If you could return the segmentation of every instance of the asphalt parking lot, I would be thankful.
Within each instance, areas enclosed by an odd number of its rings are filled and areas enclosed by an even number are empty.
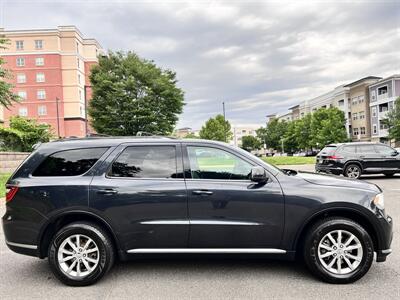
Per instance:
[[[142,260],[116,265],[106,277],[94,286],[79,288],[65,287],[52,275],[46,260],[15,254],[6,247],[2,230],[0,234],[0,299],[62,299],[123,299],[127,298],[134,299],[245,299],[266,299],[277,298],[292,299],[315,298],[336,299],[400,299],[400,241],[398,237],[400,226],[400,175],[390,179],[380,176],[370,176],[362,179],[378,184],[384,191],[387,211],[394,218],[394,231],[395,235],[392,245],[393,252],[384,263],[374,263],[366,276],[354,284],[346,285],[333,285],[323,283],[312,277],[300,263],[260,259],[254,260],[233,260],[215,259],[211,260],[191,258],[183,260]],[[4,200],[1,200],[0,215],[4,214]],[[310,169],[310,166],[301,166],[294,169]]]

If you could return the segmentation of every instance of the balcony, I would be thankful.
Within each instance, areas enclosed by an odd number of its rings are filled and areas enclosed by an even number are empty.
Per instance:
[[[377,101],[381,101],[387,98],[388,98],[388,93],[382,93],[384,94],[377,95]]]

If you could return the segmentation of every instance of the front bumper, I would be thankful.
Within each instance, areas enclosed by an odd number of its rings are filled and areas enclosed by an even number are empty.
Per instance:
[[[379,218],[380,227],[380,231],[378,234],[378,239],[379,245],[377,250],[376,251],[377,255],[376,260],[378,262],[382,262],[386,261],[386,257],[390,254],[391,254],[392,250],[390,247],[392,242],[393,236],[393,219],[389,216],[385,217],[387,218],[383,217]]]

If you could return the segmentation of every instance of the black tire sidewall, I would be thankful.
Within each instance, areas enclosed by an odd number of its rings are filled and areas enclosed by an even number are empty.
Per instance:
[[[374,253],[372,240],[366,231],[358,224],[350,220],[344,219],[334,219],[321,223],[312,230],[309,237],[306,242],[304,252],[304,256],[307,266],[313,273],[327,282],[332,283],[350,283],[356,281],[367,273],[373,261]],[[341,275],[332,273],[325,269],[319,260],[317,253],[320,240],[329,232],[335,230],[340,230],[338,229],[348,231],[355,235],[361,242],[363,249],[363,257],[359,266],[351,273]]]
[[[350,164],[348,165],[347,165],[344,172],[344,176],[347,177],[348,177],[347,172],[350,167],[357,167],[359,170],[359,176],[353,179],[359,179],[361,177],[362,173],[362,169],[359,165],[355,164]]]
[[[62,228],[54,237],[49,248],[48,259],[53,272],[59,280],[68,285],[75,286],[84,286],[92,284],[99,280],[110,268],[113,262],[113,252],[110,248],[110,242],[106,234],[101,229],[90,224],[80,223],[74,223]],[[90,237],[96,244],[99,249],[100,257],[99,263],[94,271],[85,277],[81,278],[73,278],[64,273],[61,269],[58,262],[58,251],[61,244],[66,238],[75,234],[81,234]]]

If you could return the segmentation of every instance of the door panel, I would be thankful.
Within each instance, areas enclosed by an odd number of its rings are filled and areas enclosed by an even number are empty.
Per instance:
[[[196,248],[276,248],[280,245],[284,221],[284,201],[280,185],[272,175],[268,183],[258,184],[250,181],[249,177],[253,163],[238,155],[229,148],[207,147],[190,145],[184,148],[185,162],[185,174],[190,177],[186,179],[189,202],[190,231],[189,246]]]
[[[187,247],[189,225],[187,207],[187,196],[185,184],[182,174],[181,152],[179,144],[173,145],[135,144],[120,146],[115,152],[114,156],[108,159],[105,165],[110,165],[111,161],[115,159],[117,153],[121,153],[114,162],[115,169],[105,169],[94,177],[90,189],[90,207],[101,212],[112,224],[120,240],[123,250],[142,248],[152,248]],[[158,174],[164,177],[172,159],[163,157],[166,153],[165,149],[157,150],[161,147],[171,147],[175,149],[178,157],[176,171],[172,178],[158,178]],[[138,151],[126,150],[134,147],[151,147]],[[149,162],[149,156],[159,157]],[[157,168],[153,168],[156,164],[159,169],[157,173]]]

